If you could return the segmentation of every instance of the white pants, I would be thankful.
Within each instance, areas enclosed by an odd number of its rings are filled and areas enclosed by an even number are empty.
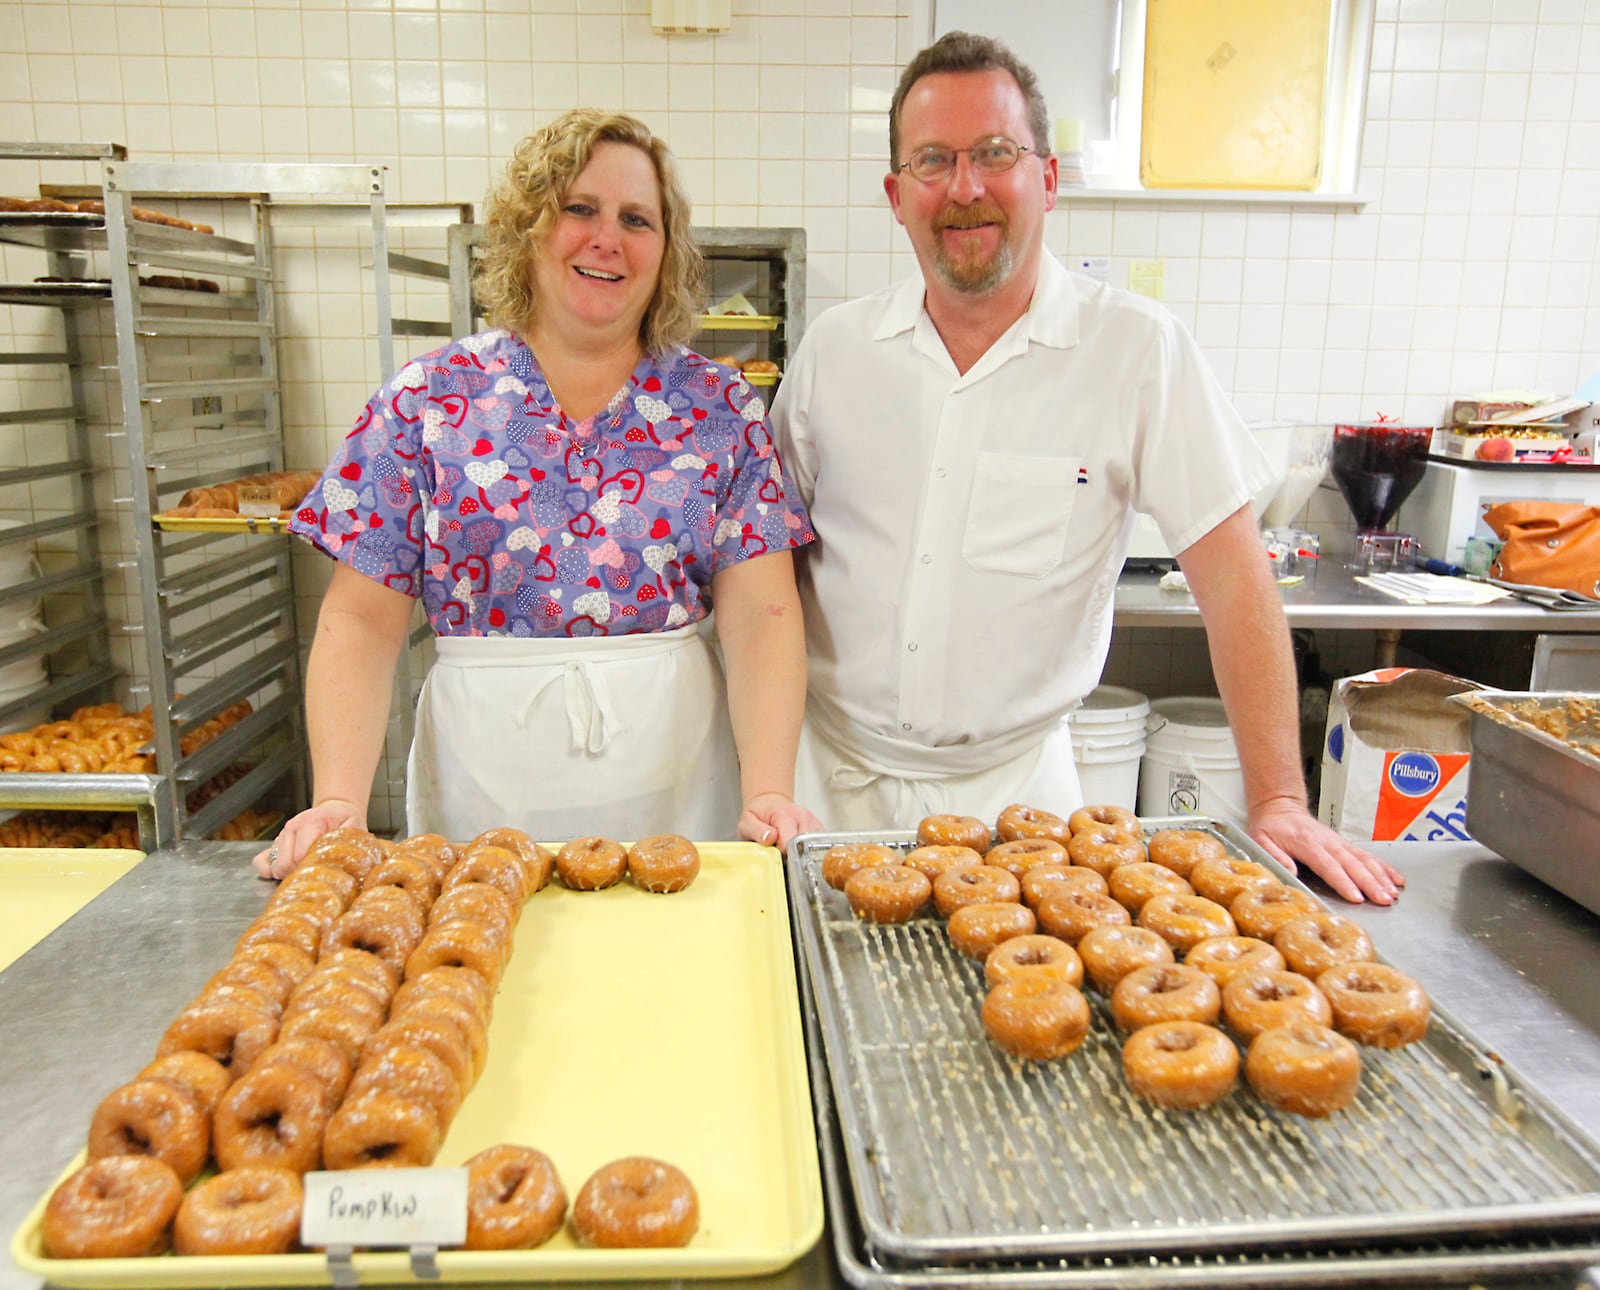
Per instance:
[[[544,842],[596,834],[626,841],[668,831],[703,840],[735,839],[742,798],[721,670],[699,624],[672,631],[573,641],[438,637],[438,658],[422,686],[408,768],[407,823],[410,833],[433,832],[461,841],[492,827],[516,827]]]
[[[1066,721],[1034,745],[991,767],[947,772],[926,764],[919,768],[887,766],[827,735],[809,716],[802,729],[796,771],[796,800],[816,813],[830,833],[914,828],[926,815],[946,813],[975,816],[991,823],[1008,804],[1021,803],[1065,817],[1083,804]]]

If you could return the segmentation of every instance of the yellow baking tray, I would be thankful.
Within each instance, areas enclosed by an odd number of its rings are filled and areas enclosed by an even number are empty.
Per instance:
[[[164,531],[187,532],[259,533],[281,533],[287,531],[288,520],[278,517],[209,517],[171,516],[158,514],[152,517],[154,526]]]
[[[821,1191],[781,861],[776,851],[751,844],[702,844],[702,874],[686,891],[663,897],[623,883],[602,892],[574,893],[555,882],[530,900],[518,928],[515,952],[496,999],[486,1071],[453,1124],[437,1164],[455,1166],[485,1147],[508,1140],[534,1146],[551,1156],[572,1199],[593,1169],[622,1155],[643,1154],[672,1161],[693,1179],[700,1201],[700,1230],[687,1248],[668,1250],[598,1250],[579,1247],[569,1225],[546,1245],[527,1251],[442,1251],[437,1258],[442,1279],[457,1282],[531,1281],[748,1276],[778,1271],[811,1249],[823,1227]],[[329,1284],[326,1261],[320,1254],[58,1261],[44,1257],[39,1235],[43,1196],[13,1238],[11,1255],[19,1267],[56,1285],[84,1287],[234,1287]],[[362,1283],[407,1283],[416,1280],[405,1252],[356,1253]]]
[[[735,330],[740,331],[771,331],[777,328],[779,321],[778,316],[744,314],[728,315],[706,314],[699,317],[699,325],[702,330],[711,331]]]
[[[144,858],[143,852],[129,850],[50,848],[0,848],[0,971],[11,964]]]

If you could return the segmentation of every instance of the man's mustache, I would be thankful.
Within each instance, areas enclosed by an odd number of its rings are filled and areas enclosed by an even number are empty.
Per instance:
[[[975,205],[946,207],[933,220],[933,231],[939,232],[952,227],[969,227],[989,223],[1005,227],[1007,223],[1004,213],[993,203],[980,203]]]

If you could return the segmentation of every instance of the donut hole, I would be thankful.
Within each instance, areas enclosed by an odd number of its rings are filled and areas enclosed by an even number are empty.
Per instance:
[[[1152,977],[1150,984],[1150,993],[1157,994],[1175,993],[1194,986],[1192,979],[1180,973],[1164,969]]]
[[[1199,1045],[1195,1035],[1185,1030],[1164,1027],[1151,1041],[1160,1051],[1172,1053],[1182,1053],[1194,1050]]]

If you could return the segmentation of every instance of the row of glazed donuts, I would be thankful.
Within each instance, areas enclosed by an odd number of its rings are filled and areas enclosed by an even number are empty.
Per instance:
[[[47,1253],[64,1258],[160,1253],[170,1238],[180,1253],[259,1253],[291,1249],[298,1235],[301,1172],[398,1154],[387,1148],[421,1121],[437,1148],[441,1110],[452,1110],[483,1066],[492,987],[466,966],[429,962],[400,984],[428,917],[449,918],[432,897],[495,910],[507,927],[483,931],[506,944],[523,896],[538,882],[514,853],[481,838],[457,851],[442,839],[421,836],[396,845],[346,829],[321,838],[239,939],[232,957],[163,1033],[154,1063],[101,1102],[90,1125],[88,1166],[57,1189],[47,1207],[43,1234]],[[170,1170],[180,1199],[151,1238],[148,1209],[129,1213],[126,1197],[171,1198],[152,1164]],[[489,870],[516,869],[516,905],[500,889],[478,881]],[[548,875],[548,855],[523,838],[539,873]],[[212,1157],[222,1172],[184,1193]],[[443,1065],[456,1086],[423,1083]],[[96,1188],[121,1202],[90,1204]]]
[[[154,759],[147,750],[155,732],[148,707],[136,714],[127,712],[115,702],[76,709],[69,719],[39,724],[30,729],[0,735],[0,771],[16,773],[152,773],[156,768]],[[254,710],[248,700],[242,700],[180,736],[180,750],[185,757],[201,748]]]
[[[1089,1010],[1077,994],[1086,969],[1123,1030],[1179,1026],[1145,1035],[1125,1049],[1125,1066],[1135,1091],[1168,1106],[1206,1105],[1232,1090],[1238,1070],[1238,1054],[1222,1032],[1199,1034],[1222,1014],[1222,993],[1207,973],[1250,978],[1233,989],[1229,1023],[1247,1043],[1262,1031],[1290,1025],[1297,1033],[1264,1043],[1251,1081],[1273,1106],[1324,1115],[1355,1095],[1347,1069],[1356,1049],[1337,1033],[1303,1032],[1304,1021],[1319,1024],[1290,1001],[1323,996],[1304,976],[1256,977],[1285,968],[1285,953],[1300,972],[1320,975],[1337,1001],[1322,1019],[1363,1043],[1392,1047],[1421,1037],[1427,1026],[1427,999],[1415,982],[1371,960],[1371,943],[1355,924],[1325,912],[1314,898],[1278,882],[1266,868],[1228,855],[1219,838],[1200,830],[1160,830],[1146,843],[1136,817],[1119,808],[1089,807],[1066,820],[1024,807],[1012,807],[997,822],[998,845],[983,822],[972,817],[930,816],[919,828],[920,846],[905,857],[885,847],[834,847],[823,859],[824,880],[844,889],[858,915],[880,922],[910,919],[932,898],[958,951],[986,960],[985,1029],[997,1044],[1021,1058],[1040,1061],[1075,1050],[1088,1028]],[[1309,1088],[1308,1067],[1337,1066],[1337,1097]]]
[[[509,957],[523,902],[548,882],[555,858],[516,830],[498,829],[459,847],[427,834],[395,844],[344,829],[319,840],[241,937],[232,958],[163,1034],[156,1061],[102,1102],[90,1130],[90,1163],[58,1188],[47,1206],[43,1241],[52,1257],[111,1257],[163,1252],[169,1241],[179,1254],[281,1252],[297,1246],[304,1171],[431,1164],[462,1100],[484,1070],[493,994]],[[686,1244],[698,1226],[698,1205],[686,1176],[663,1162],[632,1158],[602,1168],[586,1183],[572,1214],[581,1239],[596,1245]],[[518,1248],[547,1240],[566,1220],[566,1194],[548,1158],[530,1148],[502,1145],[470,1159],[468,1248]],[[210,1157],[222,1172],[195,1184]]]

